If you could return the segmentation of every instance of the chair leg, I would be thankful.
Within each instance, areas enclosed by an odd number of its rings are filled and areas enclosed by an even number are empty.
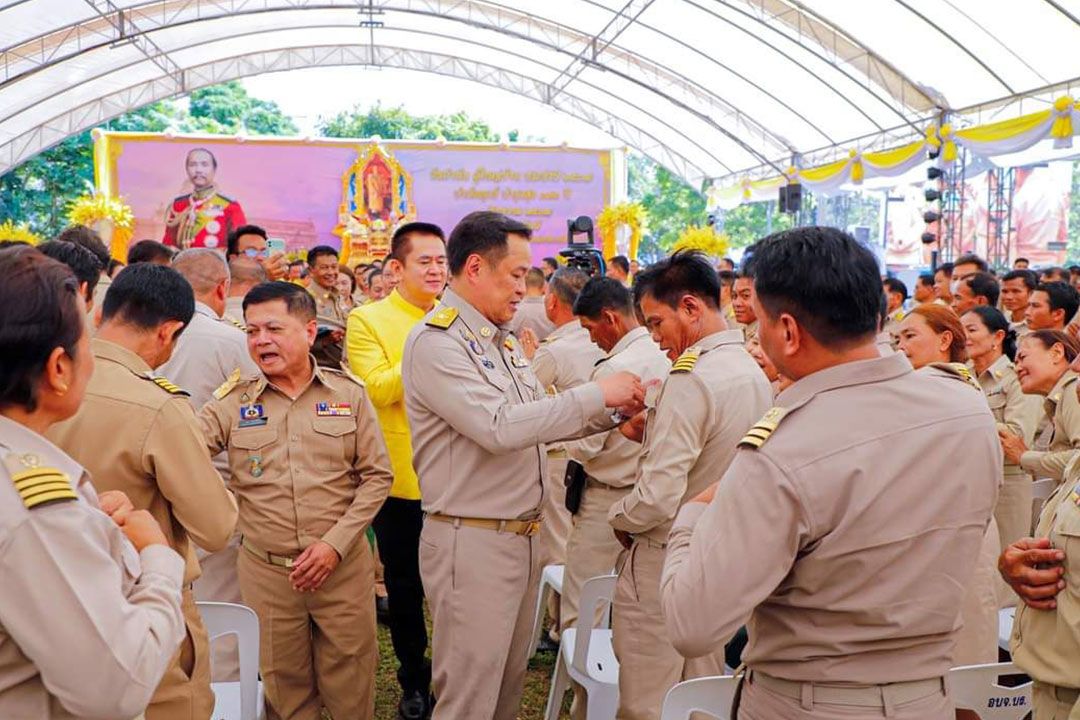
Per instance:
[[[570,680],[563,659],[563,653],[560,649],[557,655],[556,664],[553,673],[549,695],[545,713],[545,720],[558,720],[565,693],[569,690]]]
[[[527,658],[530,659],[536,654],[536,649],[540,640],[544,616],[545,615],[547,600],[551,592],[551,586],[542,581],[539,590],[533,629],[532,640],[527,651]]]
[[[586,714],[586,720],[615,720],[618,708],[618,692],[617,687],[601,685],[589,689],[587,693]]]

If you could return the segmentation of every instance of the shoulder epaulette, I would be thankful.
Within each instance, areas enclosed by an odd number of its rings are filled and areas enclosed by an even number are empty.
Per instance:
[[[768,410],[762,418],[756,423],[751,428],[740,442],[738,446],[759,449],[768,439],[788,413],[790,409],[776,406]]]
[[[57,503],[76,501],[78,498],[68,476],[57,468],[41,466],[37,455],[12,453],[5,457],[4,461],[14,485],[27,509],[31,509]]]
[[[171,394],[190,396],[190,393],[176,385],[166,378],[161,376],[156,376],[151,373],[147,373],[144,377]]]
[[[234,202],[232,198],[225,196],[219,193],[215,193],[215,197],[225,202],[226,204],[230,204]]]
[[[965,382],[977,390],[982,391],[981,387],[974,375],[968,367],[961,363],[934,362],[928,366],[944,372],[957,378]]]
[[[246,331],[246,325],[230,315],[226,314],[222,317],[226,322],[234,326],[242,331]]]
[[[447,306],[441,308],[432,315],[430,319],[426,321],[426,325],[446,330],[457,318],[459,313],[457,309],[452,307]]]
[[[696,346],[689,348],[680,355],[673,364],[670,371],[672,373],[688,373],[692,371],[701,354],[701,349]]]
[[[341,368],[330,368],[330,369],[339,373],[350,379],[361,387],[366,387],[365,383],[361,378],[356,375],[347,367],[342,366]]]
[[[174,204],[180,201],[187,200],[191,197],[190,196],[189,194],[184,194],[186,195],[181,195],[174,198],[173,203]]]
[[[241,379],[241,371],[238,366],[228,377],[213,393],[213,398],[220,400],[227,396],[239,383]]]

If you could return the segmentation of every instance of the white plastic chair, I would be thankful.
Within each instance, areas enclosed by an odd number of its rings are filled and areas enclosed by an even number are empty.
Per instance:
[[[950,691],[957,709],[967,709],[976,712],[982,720],[1022,720],[1032,709],[1032,685],[1031,681],[1016,687],[1006,687],[997,683],[1001,675],[1023,674],[1013,663],[999,663],[952,668],[949,674]]]
[[[596,626],[597,607],[602,603],[611,604],[617,576],[612,574],[591,578],[583,584],[579,606],[579,616],[574,628],[563,629],[560,648],[553,675],[545,716],[546,720],[557,720],[565,692],[569,689],[571,679],[583,688],[587,697],[586,712],[587,720],[614,720],[618,706],[618,687],[619,667],[612,645],[612,630]]]
[[[999,610],[999,631],[998,636],[1000,649],[1010,653],[1010,641],[1015,615],[1015,607],[1008,608],[1003,608]]]
[[[552,591],[562,594],[565,565],[548,565],[543,568],[539,589],[533,629],[533,638],[528,650],[528,658],[532,658],[536,653],[536,649],[541,636],[542,626],[548,600]]]
[[[265,716],[265,708],[262,683],[258,680],[259,660],[259,621],[255,611],[243,605],[218,602],[197,602],[197,606],[211,641],[218,637],[231,634],[237,635],[240,682],[217,682],[210,684],[216,697],[212,720],[262,720]]]
[[[1056,480],[1045,478],[1033,481],[1032,486],[1032,513],[1031,532],[1033,533],[1038,523],[1042,508],[1046,501],[1054,491],[1057,486]]]
[[[703,713],[717,720],[729,720],[731,708],[737,686],[737,678],[732,676],[714,676],[694,679],[680,682],[668,691],[663,704],[660,720],[690,720],[694,713]]]

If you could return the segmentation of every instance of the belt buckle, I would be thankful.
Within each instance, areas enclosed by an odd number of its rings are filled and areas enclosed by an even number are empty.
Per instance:
[[[521,534],[530,537],[535,536],[539,532],[541,523],[540,520],[532,520],[527,522],[525,527]]]
[[[287,556],[284,560],[284,568],[288,569],[292,569],[294,565],[294,559]]]

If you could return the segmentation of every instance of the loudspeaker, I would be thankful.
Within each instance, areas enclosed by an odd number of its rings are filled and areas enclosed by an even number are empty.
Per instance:
[[[794,183],[779,187],[778,207],[781,212],[794,213],[800,211],[802,200],[802,189],[800,184]]]

